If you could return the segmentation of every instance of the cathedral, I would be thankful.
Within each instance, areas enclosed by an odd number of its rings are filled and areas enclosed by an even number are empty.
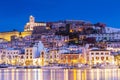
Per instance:
[[[29,17],[29,21],[30,22],[26,23],[24,30],[25,31],[33,31],[33,28],[37,26],[46,26],[46,23],[42,22],[35,22],[35,19],[32,15]]]

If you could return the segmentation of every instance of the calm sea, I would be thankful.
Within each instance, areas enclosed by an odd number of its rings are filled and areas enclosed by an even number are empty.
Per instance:
[[[0,69],[0,80],[120,80],[120,69],[92,69],[88,70],[72,69],[59,69],[53,70],[55,69],[48,70],[50,69],[46,70],[48,69]]]

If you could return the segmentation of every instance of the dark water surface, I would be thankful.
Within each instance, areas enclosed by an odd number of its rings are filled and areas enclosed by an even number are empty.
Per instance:
[[[48,70],[50,69],[46,70],[48,69],[0,69],[0,80],[120,80],[120,69],[91,69],[87,70],[75,69],[59,69],[53,70],[55,69]]]

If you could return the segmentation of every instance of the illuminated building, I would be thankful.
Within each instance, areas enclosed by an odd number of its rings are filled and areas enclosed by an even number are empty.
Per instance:
[[[38,60],[39,63],[37,64],[41,64],[39,65],[44,66],[46,63],[46,53],[43,51],[41,51],[40,56],[40,60]]]
[[[34,55],[34,49],[31,47],[27,48],[25,48],[25,59],[32,60]]]
[[[49,63],[59,63],[59,62],[60,58],[59,60],[60,56],[60,55],[57,50],[50,50],[49,53],[48,57]]]
[[[11,36],[15,36],[19,37],[19,32],[17,31],[12,31],[10,32],[1,32],[0,34],[0,38],[5,39],[5,40],[10,41],[11,40]]]
[[[16,59],[17,61],[18,55],[21,53],[19,52],[21,51],[10,48],[6,48],[8,49],[1,49],[0,52],[0,57],[1,63],[14,64],[12,65],[16,64]]]
[[[32,31],[35,25],[36,26],[46,26],[46,23],[40,22],[35,22],[35,18],[32,16],[29,17],[29,21],[30,22],[26,23],[24,30],[25,31]]]
[[[19,56],[18,54],[19,59],[18,63],[19,61],[19,65],[25,65],[25,55],[23,54],[19,54]]]
[[[81,55],[82,54],[74,53],[64,53],[60,54],[60,60],[61,64],[67,64],[72,65],[80,63]]]
[[[99,50],[95,49],[94,50],[90,50],[87,54],[87,63],[91,65],[96,64],[106,63],[109,64],[114,64],[114,56],[112,56],[110,51],[108,50],[101,50],[97,49]]]
[[[107,45],[107,50],[110,50],[112,52],[119,52],[120,50],[120,42],[116,42],[118,41],[114,42],[108,42]]]
[[[11,37],[14,36],[19,37],[23,37],[31,35],[32,32],[29,31],[25,32],[12,31],[8,32],[1,32],[0,34],[0,38],[6,40],[7,41],[11,41]]]
[[[34,44],[29,47],[26,47],[25,49],[25,53],[24,58],[25,56],[26,65],[31,65],[35,64],[35,61],[40,58],[44,58],[39,56],[43,56],[40,54],[43,52],[45,52],[44,47],[44,46],[40,40],[39,42]]]
[[[95,41],[113,41],[120,40],[120,33],[106,33],[102,34],[90,34],[86,36],[89,37],[93,37],[97,40]]]
[[[120,29],[117,28],[107,27],[105,29],[106,34],[107,33],[119,33],[120,31]]]
[[[0,38],[0,39],[0,43],[8,42],[4,39],[2,38]]]

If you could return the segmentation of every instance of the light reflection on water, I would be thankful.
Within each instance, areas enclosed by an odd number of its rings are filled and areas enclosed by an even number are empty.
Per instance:
[[[47,70],[43,69],[44,70],[40,69],[1,69],[0,72],[0,80],[120,80],[120,69],[92,69],[88,70],[72,69],[59,69],[53,70],[53,69],[51,70],[47,69],[49,70],[45,69]]]

